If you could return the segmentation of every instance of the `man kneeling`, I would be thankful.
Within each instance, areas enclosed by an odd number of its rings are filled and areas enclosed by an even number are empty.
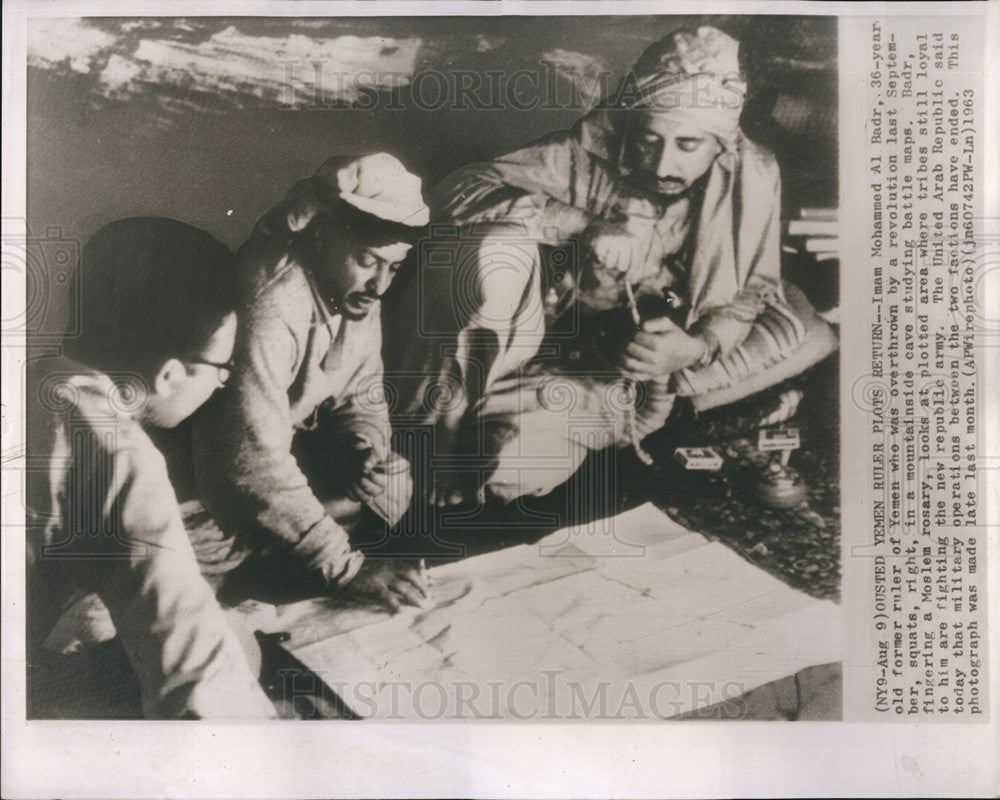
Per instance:
[[[390,424],[382,383],[380,299],[428,218],[419,180],[388,154],[331,158],[313,176],[296,184],[281,203],[260,219],[239,254],[241,308],[233,381],[195,420],[193,445],[196,477],[203,502],[219,526],[223,538],[197,549],[240,565],[251,586],[276,574],[310,593],[345,592],[396,611],[401,604],[420,605],[426,596],[422,577],[412,565],[396,559],[368,559],[351,544],[344,517],[375,516],[392,526],[408,508],[412,487],[407,463],[390,449]]]
[[[194,412],[226,380],[235,334],[235,267],[232,252],[205,232],[170,219],[134,218],[109,224],[95,234],[84,249],[77,276],[81,297],[80,335],[66,341],[67,356],[44,357],[29,368],[27,454],[40,467],[27,474],[28,610],[29,647],[41,647],[62,614],[80,599],[99,595],[90,605],[110,613],[109,634],[117,633],[140,683],[143,713],[154,718],[256,718],[276,716],[252,674],[239,642],[197,565],[162,457],[143,427],[173,428]]]

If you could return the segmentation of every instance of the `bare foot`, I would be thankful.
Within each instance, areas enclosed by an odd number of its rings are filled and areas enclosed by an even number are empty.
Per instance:
[[[779,404],[777,409],[762,420],[760,424],[762,426],[774,425],[785,421],[791,418],[796,412],[799,404],[803,396],[803,392],[797,389],[794,389],[783,392],[779,398]]]

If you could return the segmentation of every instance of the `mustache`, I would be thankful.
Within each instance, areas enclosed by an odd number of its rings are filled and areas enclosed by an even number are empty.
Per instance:
[[[654,174],[645,173],[647,174],[633,174],[631,177],[631,183],[638,188],[656,195],[662,194],[664,191],[675,192],[680,189],[685,189],[688,185],[686,180],[680,177],[672,175],[663,178],[659,178]]]

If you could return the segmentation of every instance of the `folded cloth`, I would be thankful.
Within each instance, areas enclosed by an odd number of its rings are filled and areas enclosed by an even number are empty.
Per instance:
[[[695,410],[702,411],[732,403],[775,385],[806,370],[837,349],[838,342],[831,326],[817,314],[802,292],[792,284],[784,283],[784,292],[787,303],[769,304],[757,319],[745,340],[727,355],[703,367],[683,369],[674,375],[677,395],[689,397]]]
[[[81,595],[65,609],[42,644],[44,650],[61,654],[76,652],[86,646],[108,641],[118,635],[106,605],[96,593]]]

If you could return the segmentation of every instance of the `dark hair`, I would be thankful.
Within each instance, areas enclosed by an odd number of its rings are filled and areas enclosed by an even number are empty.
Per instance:
[[[316,266],[320,253],[341,252],[356,255],[362,250],[399,243],[414,245],[427,230],[422,227],[415,227],[380,218],[356,208],[347,202],[338,199],[332,206],[318,211],[303,232],[295,246],[304,263]]]
[[[151,377],[170,357],[198,356],[236,304],[236,261],[229,248],[204,231],[170,218],[139,217],[110,222],[93,235],[84,247],[74,280],[75,291],[80,303],[79,335],[66,340],[67,354],[89,366],[106,372],[133,371]]]
[[[380,247],[397,243],[415,244],[424,229],[384,219],[363,211],[342,200],[338,200],[329,211],[320,211],[313,222],[317,227],[334,231],[345,243],[354,248]]]

